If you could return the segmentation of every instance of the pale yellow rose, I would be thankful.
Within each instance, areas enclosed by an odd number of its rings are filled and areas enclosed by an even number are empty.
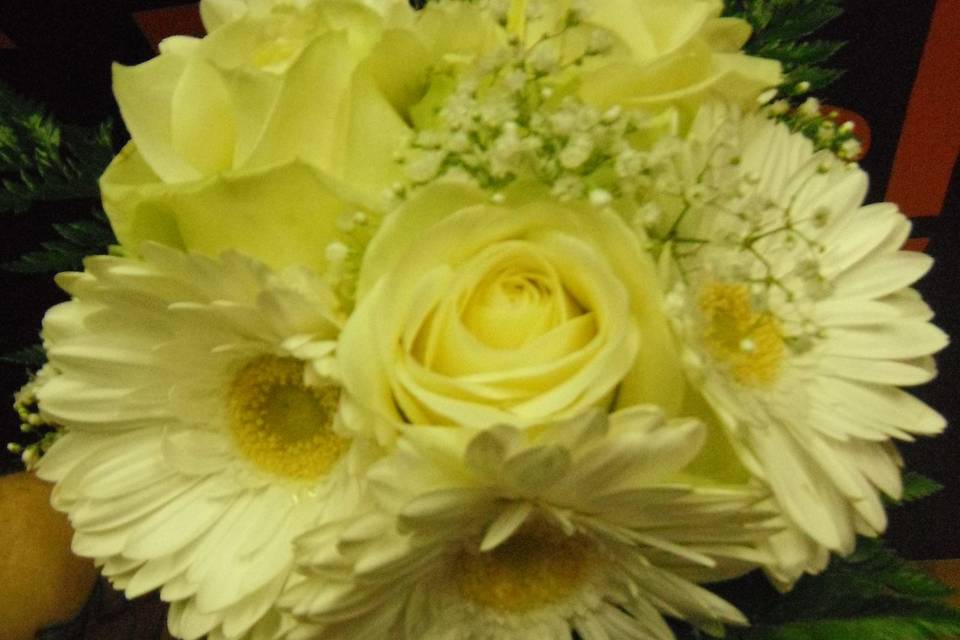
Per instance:
[[[129,252],[136,253],[142,241],[154,241],[180,249],[216,256],[227,250],[238,250],[278,269],[290,266],[305,266],[322,272],[328,267],[324,248],[339,239],[336,221],[359,210],[372,209],[375,204],[305,162],[297,160],[276,167],[214,176],[197,182],[169,185],[158,180],[132,146],[127,146],[114,161],[108,174],[109,184],[101,183],[104,205],[118,239]],[[145,175],[155,178],[145,182]]]
[[[229,248],[242,250],[278,268],[295,262],[319,268],[325,243],[332,238],[337,214],[378,205],[383,190],[401,176],[391,154],[407,139],[409,129],[402,116],[403,101],[410,101],[422,85],[422,70],[406,56],[413,48],[387,23],[398,20],[382,13],[413,12],[402,0],[384,1],[381,12],[358,0],[331,0],[291,3],[259,0],[207,2],[201,7],[211,33],[204,38],[172,37],[162,43],[160,56],[141,65],[114,68],[114,90],[132,140],[100,180],[105,207],[121,243],[134,253],[142,240],[155,240],[186,249],[216,253]],[[391,72],[409,62],[413,70],[401,76]]]
[[[222,25],[204,38],[174,37],[163,41],[159,57],[135,67],[115,66],[114,88],[121,112],[135,144],[148,166],[166,183],[193,181],[228,170],[269,168],[299,157],[322,169],[347,176],[361,184],[386,182],[390,177],[390,159],[379,156],[383,139],[400,141],[407,129],[379,88],[372,64],[379,55],[385,17],[357,0],[325,0],[302,7],[275,2],[271,7],[252,10]]]
[[[340,338],[342,377],[353,403],[387,435],[404,423],[483,426],[499,423],[529,425],[580,413],[590,407],[628,406],[648,401],[675,413],[683,402],[683,383],[661,302],[654,263],[619,215],[536,197],[529,188],[520,198],[496,206],[481,192],[455,184],[437,184],[424,189],[389,216],[368,249],[361,270],[357,305]]]
[[[201,0],[199,8],[203,25],[207,32],[211,33],[220,27],[235,21],[250,13],[261,15],[267,14],[275,7],[282,4],[291,5],[301,8],[308,6],[311,0]]]
[[[617,35],[630,54],[588,75],[581,92],[590,101],[648,108],[676,105],[690,113],[711,97],[724,99],[749,106],[763,90],[778,85],[782,80],[780,62],[746,55],[740,51],[751,35],[749,23],[739,19],[720,17],[723,6],[722,0],[604,0],[592,3],[591,20]]]
[[[751,35],[751,26],[742,19],[721,17],[723,0],[590,0],[581,11],[583,30],[598,27],[613,39],[609,52],[583,67],[579,92],[583,100],[601,106],[617,105],[640,108],[653,112],[675,107],[685,120],[689,120],[707,99],[718,98],[752,107],[761,92],[782,82],[781,65],[777,61],[745,55],[741,50]],[[573,0],[541,3],[549,8],[541,21],[534,21],[530,28],[548,33],[555,29],[548,18],[563,13]]]

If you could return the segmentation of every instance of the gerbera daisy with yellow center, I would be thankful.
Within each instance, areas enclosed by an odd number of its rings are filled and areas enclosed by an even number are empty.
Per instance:
[[[682,341],[687,373],[721,420],[750,471],[770,485],[791,527],[769,547],[779,561],[770,570],[776,580],[788,584],[804,571],[823,569],[831,551],[850,553],[857,534],[876,535],[887,527],[880,492],[896,498],[901,493],[900,460],[890,440],[937,434],[944,426],[943,417],[898,387],[927,383],[936,373],[930,356],[947,345],[947,337],[931,323],[932,313],[910,286],[927,272],[933,262],[925,255],[901,250],[911,226],[893,204],[862,205],[867,191],[867,174],[825,151],[816,153],[810,140],[760,116],[742,117],[718,104],[704,107],[687,141],[677,146],[673,192],[653,197],[661,216],[651,233],[663,242],[663,275],[675,328]]]
[[[404,433],[394,452],[371,466],[368,499],[347,527],[339,523],[316,528],[298,540],[300,575],[281,603],[315,628],[301,627],[298,639],[512,640],[519,638],[569,640],[573,631],[590,640],[620,638],[669,640],[674,637],[662,616],[672,616],[716,632],[725,624],[746,623],[739,611],[695,583],[698,579],[722,579],[752,567],[760,560],[751,547],[767,534],[755,504],[762,496],[749,488],[697,487],[680,474],[701,449],[706,432],[695,420],[666,420],[655,407],[637,406],[607,416],[593,411],[566,422],[523,430],[500,425],[487,430],[419,426]]]
[[[320,518],[350,508],[358,490],[346,467],[360,450],[343,430],[338,417],[339,393],[334,356],[340,321],[332,294],[319,278],[308,271],[273,272],[257,262],[232,253],[215,260],[147,244],[141,260],[102,256],[87,259],[85,273],[60,274],[57,281],[74,299],[50,309],[44,321],[44,339],[54,376],[38,390],[40,411],[67,430],[38,465],[40,477],[56,483],[52,504],[68,514],[75,531],[73,550],[96,560],[105,575],[131,598],[158,588],[170,605],[169,626],[173,635],[190,640],[206,636],[211,639],[269,638],[293,624],[274,607],[293,565],[292,539]]]

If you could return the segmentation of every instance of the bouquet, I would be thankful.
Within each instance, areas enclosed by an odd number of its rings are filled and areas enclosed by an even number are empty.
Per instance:
[[[855,131],[801,96],[822,78],[776,49],[743,51],[765,3],[710,0],[434,0],[418,11],[400,0],[202,0],[205,38],[171,37],[147,64],[113,69],[116,98],[131,138],[99,179],[103,205],[117,243],[56,278],[71,299],[50,309],[42,325],[46,363],[17,398],[26,421],[51,428],[23,457],[54,488],[52,501],[75,528],[73,546],[130,598],[159,589],[174,637],[193,639],[632,640],[717,637],[842,638],[842,627],[767,636],[722,582],[759,570],[783,593],[840,557],[876,559],[887,552],[874,541],[886,528],[885,506],[903,497],[902,464],[893,442],[940,433],[945,419],[903,389],[934,377],[933,355],[948,344],[913,285],[932,265],[927,255],[901,250],[911,227],[893,203],[864,206],[867,184]],[[934,600],[943,590],[891,560],[881,572],[862,567],[865,599],[911,609],[912,622],[872,628],[932,637],[960,629],[960,615]],[[898,576],[915,586],[891,595],[888,583]]]

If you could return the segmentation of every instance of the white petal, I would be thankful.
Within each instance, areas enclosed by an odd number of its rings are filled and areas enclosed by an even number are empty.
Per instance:
[[[915,252],[899,252],[867,260],[859,263],[836,278],[834,282],[835,287],[834,296],[856,299],[869,299],[878,298],[895,292],[911,285],[928,272],[932,265],[932,257]]]
[[[837,551],[850,551],[854,542],[854,534],[848,516],[846,503],[801,445],[778,424],[751,430],[750,439],[764,470],[766,478],[785,511],[798,526],[824,546]]]
[[[512,536],[527,519],[533,510],[532,504],[525,502],[515,502],[502,511],[488,528],[480,545],[480,552],[487,552],[495,548]]]
[[[507,459],[502,469],[503,479],[523,494],[535,494],[541,491],[546,487],[555,483],[570,470],[572,463],[569,450],[555,446],[543,446],[525,450]]]
[[[819,369],[830,372],[833,376],[850,380],[879,384],[906,386],[924,384],[935,377],[936,371],[929,368],[925,362],[915,362],[880,361],[863,358],[854,358],[843,356],[826,355],[819,360]]]
[[[851,357],[879,359],[907,359],[932,354],[942,349],[947,345],[948,339],[945,333],[933,325],[923,322],[900,321],[880,324],[859,326],[855,328],[843,328],[837,327],[827,330],[822,349],[823,353]]]

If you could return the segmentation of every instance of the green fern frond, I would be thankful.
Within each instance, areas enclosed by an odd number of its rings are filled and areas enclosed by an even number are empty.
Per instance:
[[[907,471],[903,477],[903,494],[899,502],[906,503],[917,501],[931,496],[941,491],[945,487],[934,480],[923,475],[912,471]]]
[[[73,271],[78,269],[78,257],[73,245],[60,241],[49,241],[42,243],[40,250],[29,252],[14,261],[2,265],[3,269],[11,272],[23,274],[58,273],[65,271]]]
[[[726,14],[740,17],[750,22],[756,31],[756,44],[762,44],[766,42],[779,40],[786,41],[799,39],[814,33],[843,13],[839,0],[726,0]]]
[[[97,180],[113,156],[112,129],[110,122],[91,128],[60,124],[41,107],[17,95],[7,87],[0,84],[0,212],[24,212],[37,202],[77,199],[94,199],[98,197]]]
[[[755,53],[761,57],[777,59],[785,64],[797,66],[822,64],[827,61],[843,48],[846,43],[837,41],[817,40],[807,42],[787,41],[776,40],[765,44],[757,49]]]
[[[846,566],[841,569],[851,574],[855,574],[872,583],[873,587],[867,597],[872,595],[924,600],[939,600],[949,597],[953,593],[951,589],[939,581],[920,570],[913,567],[878,539],[866,539],[861,541],[856,552],[842,563]]]
[[[827,570],[818,576],[808,576],[802,579],[791,592],[771,600],[765,608],[749,612],[753,626],[749,628],[728,630],[728,640],[930,640],[951,638],[960,633],[960,611],[945,602],[953,591],[936,579],[910,565],[880,540],[862,538],[855,553],[845,559],[835,558]]]
[[[960,636],[960,611],[943,604],[924,602],[896,602],[880,605],[885,611],[850,619],[824,619],[792,623],[776,627],[756,626],[732,635],[730,639],[743,640],[944,640]]]
[[[46,353],[41,344],[36,344],[4,354],[0,355],[0,362],[5,363],[25,366],[30,369],[39,369],[46,361]]]
[[[42,243],[41,249],[27,253],[16,260],[2,265],[5,270],[20,273],[54,273],[82,269],[83,258],[89,255],[106,253],[115,240],[114,236],[102,213],[95,213],[92,219],[52,225],[59,239]]]
[[[748,54],[779,60],[784,68],[786,87],[808,82],[811,90],[818,90],[834,82],[842,75],[841,71],[821,66],[842,48],[843,42],[819,40],[802,41],[844,13],[838,0],[725,0],[725,15],[742,18],[752,25],[754,32],[744,49]]]

